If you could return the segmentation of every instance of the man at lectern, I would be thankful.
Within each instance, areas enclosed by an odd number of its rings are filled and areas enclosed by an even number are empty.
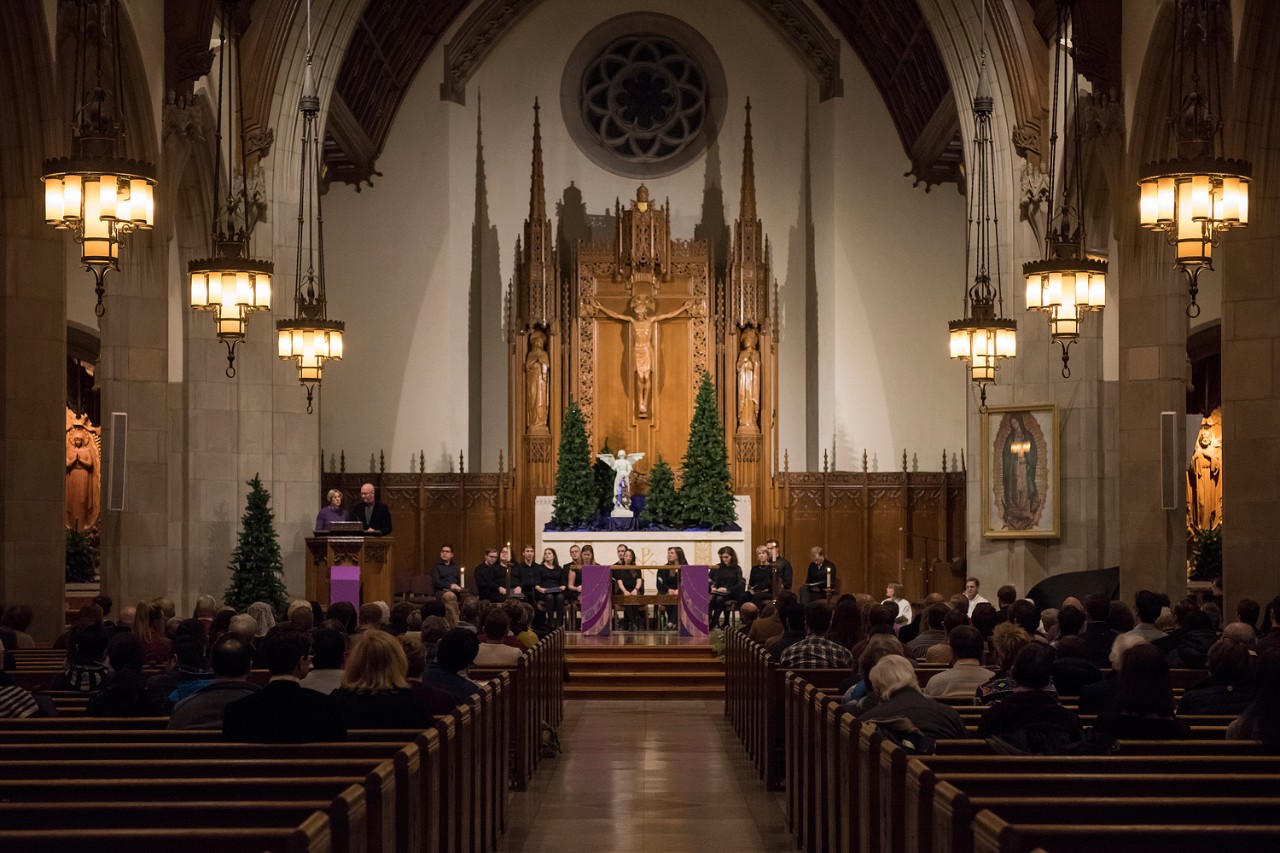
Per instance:
[[[375,502],[375,489],[372,483],[364,483],[360,490],[361,505],[355,509],[355,516],[363,525],[365,534],[370,535],[389,536],[392,532],[392,518],[388,507],[384,503]]]

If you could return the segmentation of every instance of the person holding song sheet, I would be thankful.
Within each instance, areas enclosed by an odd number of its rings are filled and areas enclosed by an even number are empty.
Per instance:
[[[549,547],[544,549],[543,559],[539,567],[534,586],[534,591],[546,612],[552,619],[552,624],[558,627],[562,620],[565,597],[566,570],[560,566],[557,552]]]
[[[766,602],[773,599],[774,565],[770,558],[769,550],[767,546],[762,545],[755,548],[756,560],[750,571],[748,582],[748,591],[749,597],[757,606],[762,608]]]
[[[720,563],[710,571],[710,599],[709,628],[717,628],[723,618],[727,628],[728,619],[727,612],[729,602],[739,602],[745,590],[744,578],[738,562],[736,553],[731,546],[723,546],[718,552]]]

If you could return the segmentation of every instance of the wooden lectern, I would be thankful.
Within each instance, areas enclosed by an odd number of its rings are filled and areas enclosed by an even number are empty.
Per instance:
[[[393,598],[393,537],[354,535],[309,536],[306,541],[310,557],[306,574],[306,597],[327,607],[331,603],[329,587],[330,570],[333,566],[352,565],[360,567],[361,576],[361,602],[384,601],[390,603]]]

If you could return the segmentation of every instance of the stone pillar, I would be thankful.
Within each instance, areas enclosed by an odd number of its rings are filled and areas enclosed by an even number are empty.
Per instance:
[[[1123,277],[1119,287],[1119,379],[1118,398],[1121,598],[1129,602],[1140,588],[1168,593],[1175,601],[1186,592],[1185,489],[1179,484],[1175,509],[1162,509],[1160,491],[1161,461],[1160,412],[1174,411],[1175,443],[1180,453],[1173,467],[1181,472],[1181,450],[1185,445],[1187,290],[1185,275],[1171,270],[1171,249],[1160,235],[1145,232],[1138,228],[1136,202],[1132,207],[1133,223],[1121,225],[1118,273]]]

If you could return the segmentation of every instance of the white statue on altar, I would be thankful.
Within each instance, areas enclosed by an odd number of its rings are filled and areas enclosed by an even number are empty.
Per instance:
[[[615,473],[613,493],[614,499],[613,517],[629,517],[633,515],[630,509],[630,484],[629,479],[636,463],[644,457],[645,453],[637,453],[627,454],[625,450],[619,450],[615,457],[607,453],[598,453],[598,459],[611,467]]]

